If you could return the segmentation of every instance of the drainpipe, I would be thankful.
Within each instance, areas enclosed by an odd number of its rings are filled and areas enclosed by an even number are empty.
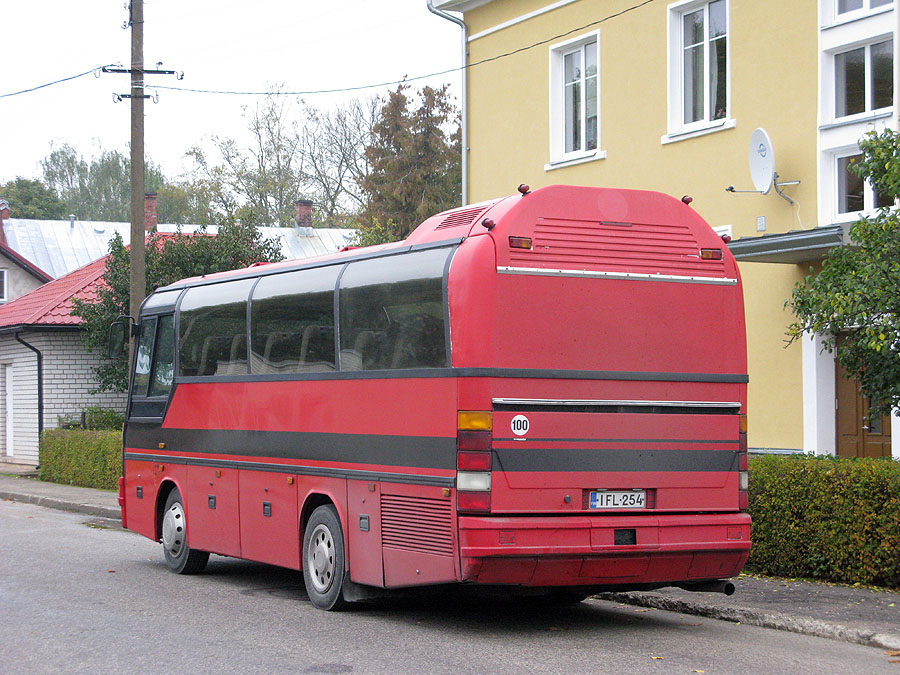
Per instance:
[[[467,27],[463,19],[454,16],[444,11],[436,9],[433,5],[433,0],[427,0],[428,10],[432,13],[456,24],[462,29],[461,37],[462,45],[462,67],[461,124],[461,202],[464,207],[468,202],[467,182],[468,178],[468,165],[467,156],[468,152],[467,119]]]
[[[43,355],[37,348],[21,339],[20,333],[16,332],[13,337],[21,344],[35,353],[37,358],[38,415],[38,432],[39,440],[43,430],[43,415],[44,411],[43,388]]]

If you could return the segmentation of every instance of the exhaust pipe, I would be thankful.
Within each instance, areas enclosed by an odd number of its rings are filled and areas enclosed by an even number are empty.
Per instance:
[[[678,588],[693,592],[711,592],[722,593],[729,597],[735,593],[735,586],[733,582],[729,580],[709,580],[711,581],[689,582],[674,584]]]

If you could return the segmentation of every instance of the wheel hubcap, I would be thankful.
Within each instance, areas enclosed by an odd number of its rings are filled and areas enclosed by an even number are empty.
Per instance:
[[[183,508],[181,502],[174,502],[164,515],[162,527],[162,536],[164,548],[173,557],[177,558],[185,548],[186,544],[185,539],[185,520]]]
[[[310,538],[307,551],[307,567],[315,590],[321,593],[327,592],[333,581],[335,572],[334,540],[330,531],[325,525],[319,524],[314,530]]]

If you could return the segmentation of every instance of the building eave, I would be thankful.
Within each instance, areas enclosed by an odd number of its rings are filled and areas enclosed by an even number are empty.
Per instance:
[[[808,230],[741,238],[730,242],[728,246],[737,261],[744,262],[760,262],[790,264],[800,264],[821,261],[830,250],[839,246],[850,245],[849,224],[839,224],[813,228]]]
[[[433,0],[433,4],[435,8],[444,11],[453,11],[466,12],[489,3],[494,0]]]

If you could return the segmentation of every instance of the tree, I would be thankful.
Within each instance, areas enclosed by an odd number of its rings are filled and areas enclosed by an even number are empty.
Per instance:
[[[294,222],[294,202],[302,196],[303,176],[303,159],[301,134],[297,122],[288,119],[293,107],[284,98],[273,94],[253,109],[245,108],[244,112],[253,143],[247,148],[242,148],[236,140],[212,136],[212,142],[222,162],[217,163],[198,145],[187,152],[195,164],[192,174],[193,183],[204,185],[210,201],[210,207],[216,217],[220,219],[232,214],[245,222],[260,226],[290,226]]]
[[[175,235],[155,234],[149,238],[147,248],[147,293],[183,278],[241,268],[257,262],[273,262],[282,259],[279,244],[274,240],[265,240],[253,225],[232,223],[221,226],[216,236],[208,236],[204,230],[192,235],[181,233]],[[130,277],[129,273],[130,255],[118,234],[110,241],[103,286],[98,289],[96,302],[74,299],[72,314],[82,318],[85,345],[90,351],[98,350],[105,356],[110,324],[120,316],[128,314]],[[109,361],[104,358],[94,372],[98,382],[98,391],[126,391],[128,382],[127,365],[124,360]]]
[[[788,331],[791,341],[799,339],[806,332],[823,335],[825,348],[834,351],[837,338],[842,338],[835,357],[848,373],[859,381],[863,394],[871,399],[870,416],[878,416],[888,409],[900,410],[900,216],[895,208],[881,208],[876,214],[861,218],[850,227],[851,245],[832,249],[818,274],[811,273],[796,286],[788,303],[796,316]],[[896,131],[887,130],[881,133],[869,132],[859,143],[863,159],[851,169],[872,184],[881,199],[894,203],[900,196],[900,137]]]
[[[425,87],[418,92],[419,103],[407,96],[408,85],[400,85],[388,98],[381,110],[380,119],[376,122],[366,154],[371,169],[361,181],[367,204],[362,212],[364,223],[377,221],[390,233],[389,240],[401,240],[416,226],[429,216],[459,205],[461,186],[461,138],[458,112],[451,102],[447,86],[437,89]]]
[[[124,222],[130,221],[130,156],[117,150],[100,150],[100,154],[88,161],[68,143],[54,149],[41,163],[45,182],[58,193],[65,205],[65,214],[74,214],[81,220]],[[147,191],[159,191],[167,182],[160,168],[148,160],[145,164],[145,186]],[[165,200],[160,200],[160,207],[165,208]]]
[[[0,187],[0,195],[10,203],[10,217],[31,219],[54,220],[64,218],[66,213],[65,207],[54,190],[39,180],[35,180],[18,177]]]

